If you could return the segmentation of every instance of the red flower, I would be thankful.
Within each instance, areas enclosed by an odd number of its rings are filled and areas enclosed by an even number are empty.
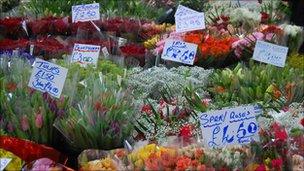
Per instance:
[[[262,164],[258,166],[255,171],[266,171],[266,166],[263,164]]]
[[[281,170],[283,163],[283,162],[282,158],[277,158],[279,159],[273,159],[271,162],[273,168]]]
[[[304,118],[302,118],[300,122],[303,127],[304,127]]]
[[[180,136],[186,139],[187,139],[191,138],[192,134],[192,126],[190,125],[184,125],[184,126],[180,128],[179,135]]]
[[[144,46],[135,44],[127,44],[129,45],[121,46],[120,49],[122,53],[125,57],[133,57],[140,61],[140,66],[144,66],[145,62],[145,50]]]
[[[275,122],[276,123],[272,124],[272,129],[274,132],[276,142],[277,141],[286,141],[287,139],[287,135],[286,130],[277,123]]]
[[[141,110],[142,113],[151,114],[152,112],[152,108],[150,104],[147,104],[143,105],[143,106]]]
[[[269,14],[265,13],[266,12],[261,12],[261,23],[267,23],[267,22],[269,19]]]

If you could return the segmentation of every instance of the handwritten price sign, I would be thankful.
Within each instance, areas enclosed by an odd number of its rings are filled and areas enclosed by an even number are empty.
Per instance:
[[[266,42],[262,41],[257,41],[256,44],[254,51],[253,58],[254,60],[270,64],[280,67],[284,67],[285,65],[288,49],[287,47],[281,46]]]
[[[82,5],[72,6],[72,23],[80,21],[82,22],[87,21],[100,20],[100,13],[99,11],[100,7],[99,3],[92,3],[94,4],[90,4]]]
[[[3,171],[5,169],[12,159],[10,158],[0,158],[0,171]]]
[[[250,105],[252,106],[239,107],[222,110],[213,111],[205,113],[200,114],[200,121],[203,138],[204,143],[206,147],[213,148],[219,148],[231,145],[238,144],[247,144],[253,141],[259,141],[258,133],[259,127],[255,117],[263,112],[260,107],[256,105],[256,106]]]
[[[52,63],[36,58],[34,66],[30,80],[28,86],[42,92],[47,92],[51,95],[58,98],[60,97],[64,84],[67,74],[67,69]]]
[[[88,64],[92,64],[95,66],[97,66],[97,64],[101,47],[100,46],[83,44],[75,44],[74,47],[71,59],[71,62],[75,62],[80,64],[80,65],[84,67],[88,65]]]
[[[205,27],[204,17],[204,13],[199,13],[195,14],[188,15],[181,17],[177,17],[175,18],[176,26],[176,32],[186,32],[191,31],[204,29]]]
[[[200,30],[205,28],[205,22],[204,13],[198,12],[187,7],[180,5],[179,5],[175,14],[176,32],[185,32],[189,31]]]
[[[193,65],[196,54],[197,49],[197,45],[196,44],[188,43],[178,40],[176,40],[168,39],[165,43],[164,49],[162,55],[161,59],[167,60],[184,63],[185,64]]]

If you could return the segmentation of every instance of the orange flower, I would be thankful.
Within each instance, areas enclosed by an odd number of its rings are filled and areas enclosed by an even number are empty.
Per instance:
[[[203,38],[203,34],[201,33],[188,33],[190,34],[186,34],[184,37],[184,40],[187,42],[191,43],[198,44],[202,43]]]
[[[182,157],[184,156],[180,157],[179,157],[177,162],[176,165],[176,170],[181,171],[183,171],[189,168],[190,166],[191,168],[191,159],[187,157]]]
[[[221,86],[216,86],[215,89],[216,92],[220,93],[224,93],[225,92],[225,88]]]
[[[194,153],[195,157],[195,159],[199,159],[203,156],[204,152],[201,148],[197,148],[195,151],[195,155]]]
[[[280,98],[282,94],[278,88],[276,87],[274,87],[273,94],[273,96],[277,99],[279,99]]]
[[[13,82],[10,82],[6,84],[6,90],[10,92],[14,92],[17,88],[17,84]]]
[[[294,94],[293,90],[294,92],[295,83],[289,83],[285,86],[286,98],[289,103],[291,101]]]

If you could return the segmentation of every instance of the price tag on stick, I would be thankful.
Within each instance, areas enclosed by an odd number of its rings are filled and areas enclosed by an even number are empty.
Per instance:
[[[261,114],[262,112],[261,108],[257,105],[249,105],[251,106],[246,106],[213,111],[199,114],[204,146],[211,148],[220,148],[231,145],[242,144],[247,144],[253,141],[259,141],[258,130],[259,132],[259,126],[256,120],[256,116]]]
[[[46,92],[53,96],[57,98],[61,98],[60,97],[68,71],[67,69],[52,63],[36,58],[32,73],[28,86],[32,88],[42,92]]]
[[[91,64],[95,66],[96,68],[98,60],[101,47],[96,45],[80,44],[75,44],[74,46],[72,55],[71,60],[72,64],[74,62],[78,63],[82,66],[85,67],[89,64]]]
[[[288,49],[287,47],[281,46],[266,42],[262,41],[257,41],[256,44],[254,51],[253,58],[254,60],[277,66],[280,67],[284,67],[285,65]]]
[[[99,3],[92,3],[94,4],[90,4],[80,5],[72,6],[72,22],[74,23],[79,21],[83,22],[88,21],[100,20],[100,7]]]
[[[0,171],[3,171],[5,169],[12,159],[10,158],[0,158]]]
[[[167,60],[178,62],[190,65],[193,65],[196,54],[197,49],[197,45],[196,44],[188,43],[178,40],[167,39],[165,43],[164,49],[162,54],[161,58]]]

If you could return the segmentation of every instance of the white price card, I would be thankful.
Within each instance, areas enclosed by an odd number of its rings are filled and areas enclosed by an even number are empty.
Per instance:
[[[99,3],[94,3],[92,4],[88,4],[72,6],[72,22],[74,23],[79,21],[83,22],[88,21],[100,20],[100,7]]]
[[[201,113],[199,116],[202,133],[203,141],[204,145],[209,148],[221,148],[232,145],[241,144],[247,144],[253,141],[259,141],[258,130],[259,132],[259,126],[256,120],[256,116],[262,114],[262,110],[260,106],[256,105],[249,105],[247,106],[243,106],[232,108]]]
[[[42,92],[46,92],[55,97],[58,98],[60,97],[64,84],[67,75],[68,69],[62,67],[47,61],[42,60],[38,58],[36,58],[33,68],[32,74],[30,80],[28,84],[28,86],[32,88]]]
[[[280,67],[284,67],[285,65],[288,49],[287,47],[281,46],[274,44],[258,40],[256,43],[253,55],[253,59],[257,61],[258,61],[273,65]]]
[[[12,159],[10,158],[0,158],[0,171],[3,171],[5,169]]]
[[[165,43],[164,50],[163,50],[161,58],[165,60],[168,60],[182,63],[190,65],[193,65],[197,50],[197,44],[187,43],[180,40],[167,39]]]
[[[182,5],[179,5],[176,11],[174,16],[175,18],[178,17],[182,17],[188,15],[189,15],[200,13],[190,8],[186,7]]]
[[[101,47],[96,45],[82,44],[75,44],[74,46],[72,55],[71,60],[72,63],[77,63],[84,67],[85,67],[89,64],[94,65],[96,68],[98,60]]]
[[[199,12],[189,8],[182,5],[179,5],[177,9],[175,14],[176,32],[185,32],[197,30],[205,29],[205,17],[203,12]]]
[[[187,15],[180,17],[176,17],[175,19],[176,27],[176,31],[177,33],[181,32],[185,32],[199,30],[205,29],[205,24],[204,13],[197,13],[193,14]]]

